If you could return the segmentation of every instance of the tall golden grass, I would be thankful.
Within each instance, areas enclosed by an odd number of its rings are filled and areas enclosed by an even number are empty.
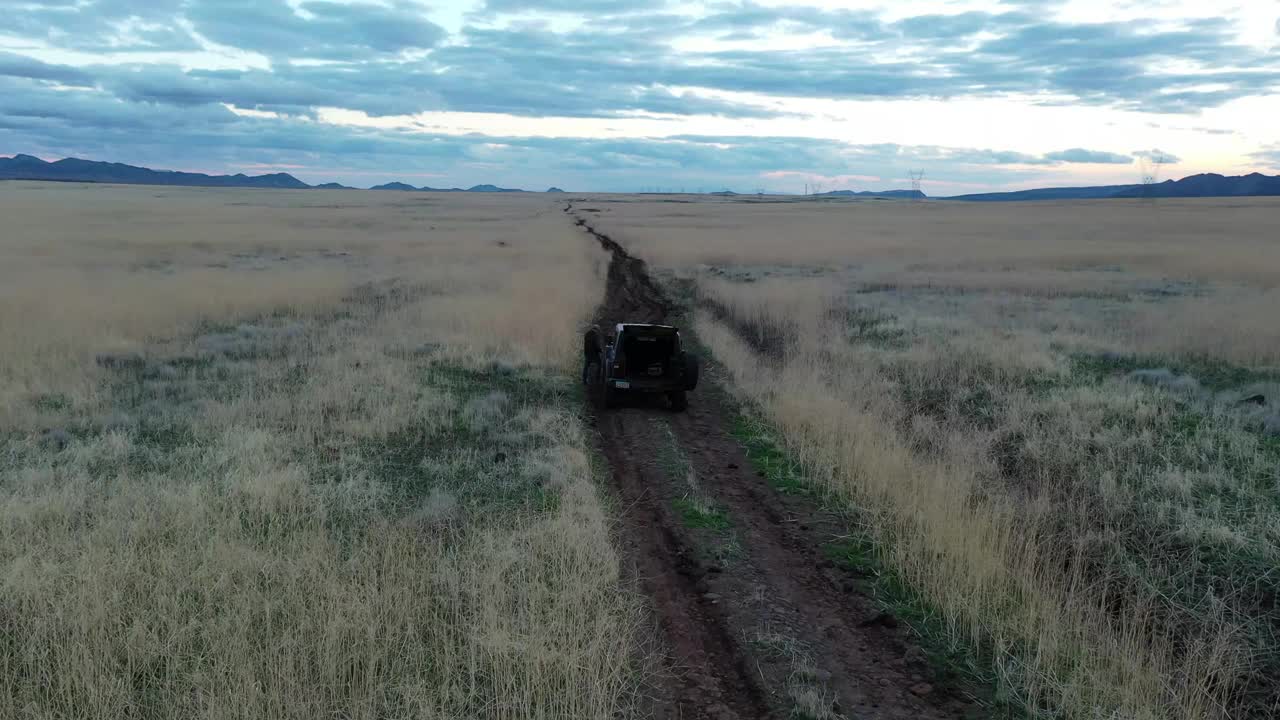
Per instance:
[[[0,213],[15,219],[0,241],[0,331],[7,341],[2,352],[0,450],[0,717],[159,718],[610,717],[630,712],[641,659],[635,645],[640,606],[621,582],[573,394],[576,335],[603,291],[600,251],[543,202],[392,194],[257,192],[32,185],[6,186]]]
[[[696,285],[695,328],[750,409],[767,421],[816,482],[855,509],[886,565],[935,611],[954,639],[984,650],[1005,691],[1033,716],[1084,718],[1265,718],[1275,711],[1276,617],[1267,607],[1268,568],[1280,560],[1275,449],[1236,402],[1251,391],[1273,395],[1280,386],[1246,378],[1280,359],[1280,342],[1267,323],[1280,257],[1259,239],[1273,203],[1235,201],[1157,204],[1083,203],[1007,207],[890,203],[805,204],[607,204],[596,225]],[[1246,385],[1148,387],[1105,365],[1131,358],[1232,369]]]
[[[1057,543],[1063,539],[1040,529],[1037,514],[1051,514],[1061,507],[1046,495],[1022,500],[990,496],[982,484],[973,441],[953,432],[933,440],[947,449],[934,456],[922,456],[886,420],[896,414],[882,376],[850,357],[823,361],[814,356],[789,359],[781,369],[766,362],[725,325],[703,315],[696,322],[696,331],[730,372],[734,387],[780,429],[791,453],[814,472],[815,480],[863,513],[887,565],[940,612],[947,628],[975,647],[993,647],[1001,682],[1032,714],[1066,712],[1069,717],[1188,718],[1225,717],[1231,679],[1248,657],[1235,640],[1237,629],[1222,616],[1210,616],[1205,627],[1187,627],[1185,640],[1198,649],[1194,654],[1176,649],[1171,639],[1149,635],[1145,603],[1158,601],[1156,596],[1125,604],[1118,615],[1108,605],[1108,585],[1085,573],[1086,566]],[[943,376],[919,381],[948,381]]]
[[[603,209],[591,221],[658,267],[673,269],[720,268],[745,276],[791,276],[799,272],[832,275],[852,291],[885,290],[1008,294],[1021,303],[1033,298],[1159,299],[1182,294],[1186,302],[1130,303],[1113,317],[1094,317],[1095,334],[1164,351],[1206,354],[1230,360],[1280,365],[1280,346],[1269,311],[1280,283],[1280,246],[1270,239],[1279,204],[1272,198],[1164,200],[1155,205],[1124,201],[1001,204],[930,202],[910,205],[885,201],[793,202],[592,202]]]
[[[1000,204],[933,202],[911,205],[880,201],[711,202],[665,203],[640,200],[604,203],[605,212],[587,214],[657,264],[672,267],[705,264],[818,267],[850,263],[899,262],[917,269],[1049,270],[1122,269],[1130,275],[1237,281],[1273,288],[1280,283],[1280,253],[1268,233],[1279,203],[1273,198],[1163,200],[1155,206],[1134,202],[1096,201]]]

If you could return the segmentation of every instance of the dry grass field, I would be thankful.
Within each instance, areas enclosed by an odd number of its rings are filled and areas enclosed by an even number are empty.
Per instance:
[[[1007,697],[1034,715],[1080,718],[1263,718],[1280,714],[1280,364],[1280,246],[1275,239],[1280,203],[1264,200],[988,204],[718,200],[597,198],[578,206],[593,225],[650,262],[691,299],[698,336],[723,366],[735,391],[817,481],[849,507],[877,558],[920,599],[955,642],[981,649]]]
[[[0,718],[169,718],[608,717],[626,713],[636,691],[638,600],[619,583],[619,566],[593,476],[575,388],[578,333],[602,295],[605,254],[566,224],[553,204],[536,198],[122,187],[0,183],[0,435]]]
[[[632,716],[644,705],[651,619],[618,551],[577,383],[579,335],[605,294],[608,257],[551,196],[185,189],[0,182],[0,717],[27,718],[595,718]],[[715,362],[707,370],[738,398],[753,428],[773,439],[851,523],[842,563],[897,587],[998,686],[1001,700],[1033,717],[1206,720],[1275,717],[1280,707],[1280,387],[1280,247],[1274,240],[1280,202],[1239,200],[982,204],[600,196],[574,200],[574,212],[656,269]],[[693,421],[655,420],[641,408],[624,417],[660,436],[655,448],[622,448],[621,457],[652,455],[722,420],[706,407]],[[704,470],[725,464],[699,436],[691,446]],[[673,462],[695,501],[702,487],[686,462]],[[694,514],[732,525],[734,517],[686,499]],[[695,590],[692,606],[708,618],[715,602]],[[843,718],[824,697],[809,716]]]

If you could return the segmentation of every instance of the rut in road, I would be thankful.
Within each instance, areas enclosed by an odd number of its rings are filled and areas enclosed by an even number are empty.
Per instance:
[[[780,494],[752,470],[745,451],[730,433],[732,412],[706,387],[692,394],[687,412],[677,414],[657,407],[623,407],[597,416],[599,439],[622,510],[620,538],[637,583],[648,596],[666,655],[666,671],[655,689],[653,715],[674,718],[783,718],[803,715],[820,718],[959,718],[988,716],[953,680],[941,679],[898,621],[880,611],[865,593],[863,580],[839,568],[824,556],[821,546],[844,533],[844,522],[806,497]],[[645,263],[576,214],[569,203],[564,209],[611,254],[605,298],[596,318],[606,328],[617,322],[664,322],[673,308],[647,271]],[[731,528],[728,540],[689,526],[676,506],[689,492],[686,478],[675,478],[655,460],[656,449],[674,442],[696,478],[701,492],[723,509]],[[731,546],[728,554],[716,551],[715,543]]]

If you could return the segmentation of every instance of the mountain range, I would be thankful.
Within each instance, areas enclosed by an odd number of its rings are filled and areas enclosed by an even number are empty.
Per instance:
[[[476,185],[469,188],[436,188],[425,186],[420,188],[400,182],[393,182],[372,187],[369,190],[415,191],[434,192],[496,192],[500,193],[525,192],[519,189],[502,188],[489,184]]]
[[[847,190],[848,189],[812,194],[805,197],[832,198],[842,198],[851,197],[881,199],[924,199],[928,198],[923,192],[916,190],[857,191]],[[707,193],[712,196],[723,197],[736,197],[745,195],[729,190]],[[776,193],[765,193],[771,195]]]
[[[1141,184],[1108,186],[1052,188],[1037,189],[1011,192],[962,195],[942,199],[965,201],[989,202],[1078,199],[1141,198],[1241,197],[1254,196],[1280,196],[1280,176],[1268,176],[1258,173],[1242,176],[1225,176],[1218,174],[1200,174],[1156,184],[1146,185]]]
[[[926,199],[927,196],[922,192],[918,190],[897,190],[875,191],[863,191],[857,192],[849,190],[838,190],[829,192],[819,193],[818,197],[851,197],[874,198],[909,199]]]
[[[50,162],[28,155],[19,154],[11,158],[0,158],[0,179],[48,180],[153,185],[305,189],[311,186],[286,173],[279,173],[251,176],[242,174],[230,175],[210,175],[199,173],[160,171],[118,163],[101,162],[72,158]]]
[[[253,176],[243,174],[223,175],[157,170],[123,164],[70,158],[49,162],[30,155],[19,154],[10,158],[0,157],[0,180],[11,179],[156,185],[264,188],[353,190],[336,182],[312,186],[287,173],[276,173]],[[1280,177],[1253,173],[1245,176],[1225,176],[1217,174],[1201,174],[1157,184],[1046,188],[1009,192],[970,194],[938,199],[980,202],[1080,199],[1280,196]],[[393,182],[371,188],[375,190],[508,193],[524,191],[487,184],[476,185],[469,188],[419,188],[402,182]],[[819,197],[852,197],[925,199],[924,193],[913,190],[863,191],[838,190],[820,194]],[[738,195],[729,190],[711,195]],[[552,186],[547,192],[564,192]]]
[[[51,162],[29,155],[19,154],[10,158],[0,157],[0,179],[131,184],[146,185],[224,187],[345,190],[355,189],[338,183],[328,183],[312,186],[287,173],[278,173],[250,176],[244,174],[224,175],[157,170],[118,163],[102,162],[71,158]],[[520,190],[502,188],[488,184],[477,185],[467,189],[457,188],[444,189],[418,188],[402,183],[390,183],[371,188],[377,190],[398,190],[460,192],[524,192]]]

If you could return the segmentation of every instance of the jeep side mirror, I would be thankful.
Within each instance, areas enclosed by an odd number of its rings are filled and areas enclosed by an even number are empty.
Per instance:
[[[614,336],[608,336],[606,339],[606,344],[607,346],[611,346],[614,344],[615,338]]]

